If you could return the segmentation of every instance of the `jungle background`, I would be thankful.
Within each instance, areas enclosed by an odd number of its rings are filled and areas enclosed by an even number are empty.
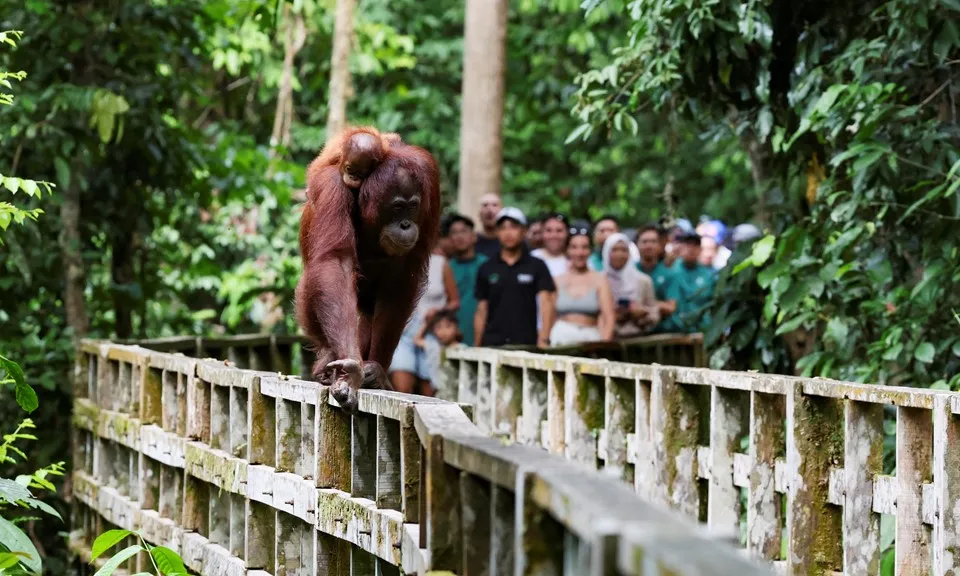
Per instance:
[[[729,223],[756,222],[768,236],[738,252],[721,276],[708,342],[712,367],[801,374],[883,384],[960,389],[960,126],[960,0],[816,1],[779,0],[513,0],[506,16],[502,191],[505,201],[535,213],[555,209],[586,218],[609,212],[636,226],[668,214],[696,220],[702,213]],[[0,37],[0,184],[0,355],[17,363],[40,398],[32,417],[38,439],[14,469],[34,470],[68,458],[73,343],[80,337],[128,338],[266,331],[293,332],[292,296],[300,265],[296,239],[305,167],[326,140],[336,2],[330,0],[264,3],[247,0],[54,1],[22,0],[0,9],[0,30],[15,31]],[[357,0],[348,59],[347,120],[394,132],[434,153],[442,169],[442,191],[449,206],[457,201],[461,133],[461,101],[464,61],[464,0]],[[48,517],[25,525],[45,557],[45,573],[65,574],[64,524]],[[0,395],[0,419],[6,434],[22,417],[9,364]],[[42,498],[66,517],[63,482]]]

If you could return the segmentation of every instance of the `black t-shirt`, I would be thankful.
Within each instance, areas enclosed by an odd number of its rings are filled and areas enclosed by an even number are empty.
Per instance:
[[[509,265],[501,259],[499,253],[482,265],[478,271],[475,294],[477,301],[488,301],[487,320],[482,342],[483,346],[498,346],[508,344],[537,344],[537,294],[542,291],[553,292],[556,288],[549,270],[543,261],[524,250],[516,263]]]
[[[497,258],[500,252],[501,246],[498,239],[495,237],[488,237],[478,234],[475,249],[477,253],[485,255],[488,259],[493,260]]]

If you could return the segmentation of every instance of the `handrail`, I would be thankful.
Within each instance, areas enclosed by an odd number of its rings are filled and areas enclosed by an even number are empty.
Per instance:
[[[77,526],[70,543],[83,554],[99,531],[114,526],[140,530],[150,543],[167,545],[180,553],[191,571],[209,575],[305,573],[356,574],[423,574],[432,569],[459,573],[678,574],[768,574],[693,523],[637,498],[625,484],[534,447],[503,443],[474,426],[471,406],[385,391],[360,391],[358,415],[346,415],[322,386],[273,372],[237,368],[226,362],[87,339],[82,345],[73,421],[76,432],[74,487]],[[201,351],[209,345],[234,347],[234,357],[272,369],[280,339],[258,340],[259,352],[239,353],[239,340],[169,340],[159,345]],[[125,566],[131,570],[143,569],[145,560],[134,558]]]
[[[621,478],[644,499],[673,508],[715,530],[742,533],[747,553],[775,563],[784,573],[805,574],[826,571],[851,575],[876,574],[881,558],[881,515],[895,516],[895,560],[898,574],[952,574],[960,568],[960,393],[753,373],[620,362],[478,348],[448,350],[448,373],[458,401],[474,404],[475,421],[481,430],[527,445],[541,446],[553,453]],[[884,439],[895,442],[894,472],[884,468]]]

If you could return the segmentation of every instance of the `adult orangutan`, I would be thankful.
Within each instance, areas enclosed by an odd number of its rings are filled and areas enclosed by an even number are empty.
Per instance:
[[[296,312],[298,322],[318,353],[312,374],[323,385],[331,386],[331,392],[345,410],[355,412],[359,387],[390,388],[386,373],[402,332],[423,290],[430,253],[438,232],[440,207],[438,171],[434,158],[425,150],[402,142],[397,134],[382,134],[372,127],[350,128],[329,140],[307,171],[307,201],[302,214],[299,239],[304,268],[296,291]]]

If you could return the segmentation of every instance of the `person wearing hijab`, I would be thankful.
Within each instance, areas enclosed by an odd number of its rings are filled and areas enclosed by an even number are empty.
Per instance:
[[[638,336],[648,332],[659,322],[660,315],[651,278],[636,268],[640,260],[638,247],[624,234],[616,233],[608,237],[602,248],[603,269],[611,289],[615,306],[615,335],[617,339]]]

